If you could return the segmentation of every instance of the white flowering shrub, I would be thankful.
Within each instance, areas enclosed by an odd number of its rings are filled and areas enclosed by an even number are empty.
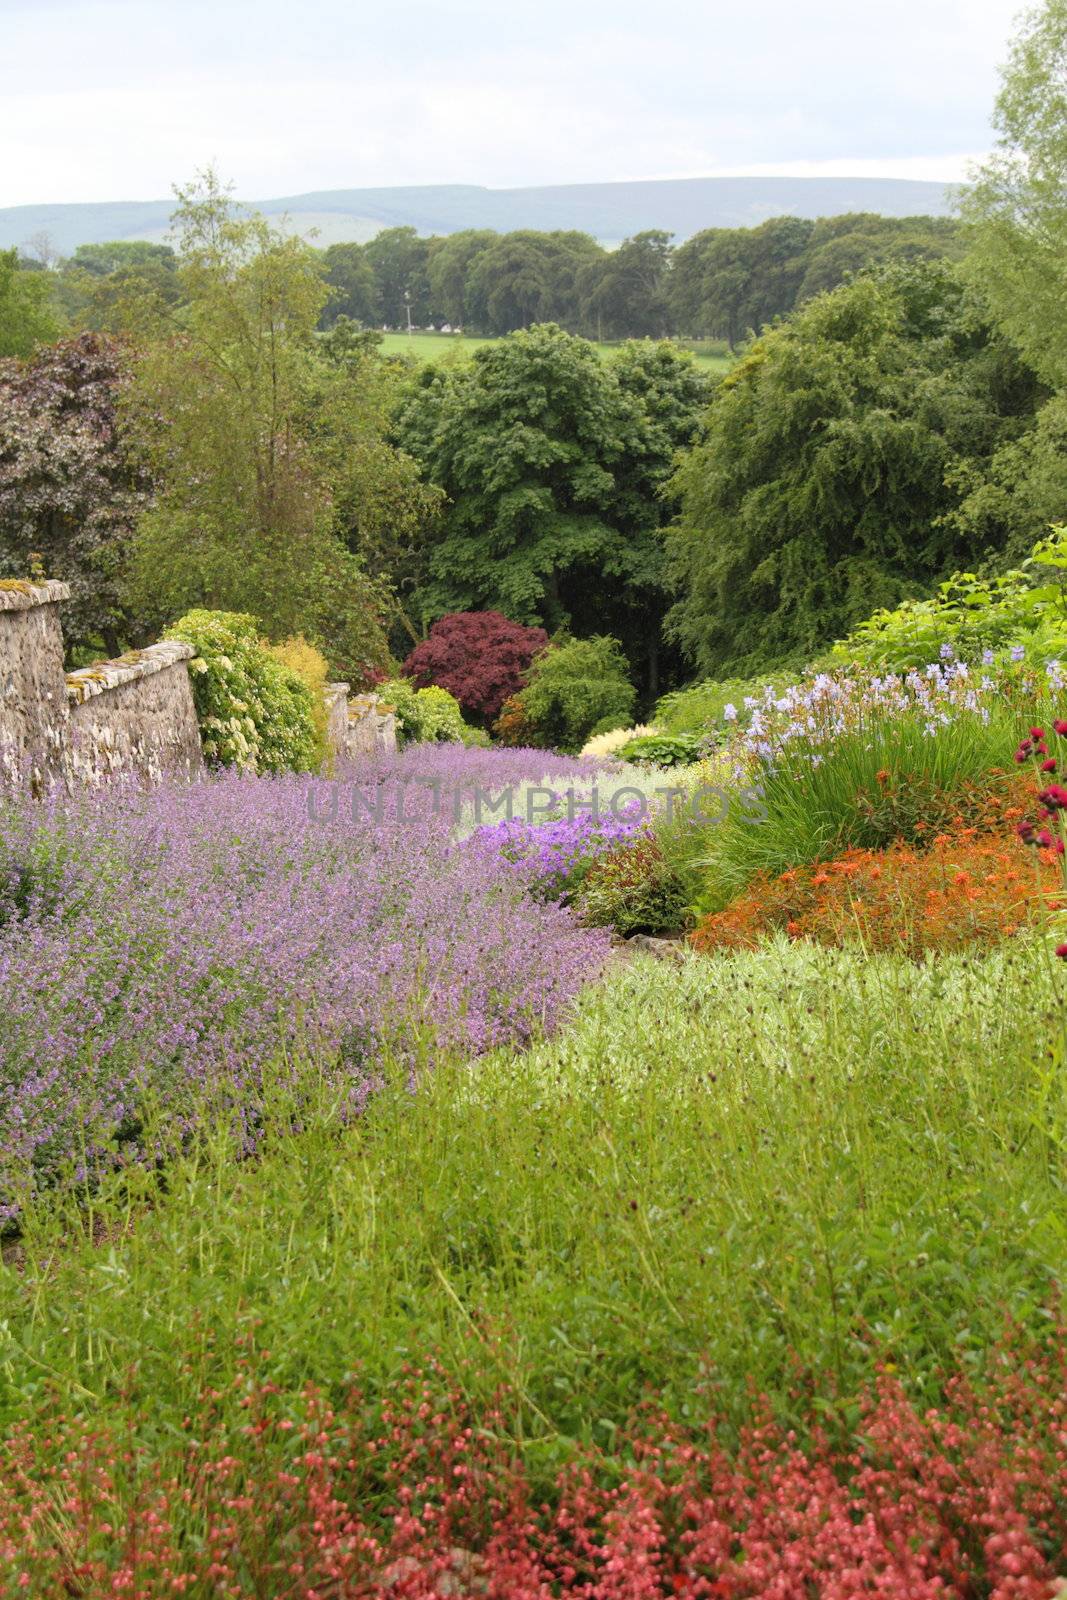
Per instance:
[[[205,758],[211,765],[230,766],[251,772],[310,771],[318,764],[320,743],[312,690],[293,669],[274,657],[260,639],[256,619],[248,615],[197,609],[187,613],[167,630],[165,636],[191,644],[198,654],[188,663]]]
[[[580,754],[582,758],[606,759],[612,756],[625,745],[636,739],[654,736],[663,730],[654,725],[637,725],[632,727],[618,728],[592,736],[582,748]]]

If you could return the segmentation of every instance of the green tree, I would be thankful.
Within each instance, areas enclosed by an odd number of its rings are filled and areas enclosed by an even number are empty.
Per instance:
[[[888,271],[879,278],[861,278],[811,302],[786,323],[767,332],[713,394],[701,439],[673,480],[682,511],[669,539],[673,570],[684,592],[669,618],[669,630],[695,665],[711,676],[730,668],[756,668],[819,648],[880,606],[893,606],[905,593],[927,591],[939,578],[1005,544],[1006,529],[990,530],[985,551],[952,519],[962,496],[954,480],[965,462],[975,471],[1030,424],[1038,394],[948,267],[938,263]],[[1005,381],[1004,365],[1014,366],[1017,382]]]
[[[399,442],[421,462],[427,477],[447,494],[450,502],[429,555],[429,579],[421,597],[426,622],[450,612],[496,609],[517,621],[543,624],[551,630],[567,622],[589,571],[598,572],[618,538],[615,517],[618,497],[615,472],[638,445],[640,413],[588,342],[543,324],[478,349],[468,364],[432,375],[400,411],[396,432]]]
[[[177,261],[173,248],[166,244],[137,240],[118,240],[102,243],[79,245],[67,262],[69,267],[87,272],[96,277],[105,277],[117,272],[127,272],[156,265],[171,272],[176,271]]]
[[[122,240],[99,244],[79,246],[55,274],[54,299],[73,328],[139,336],[160,322],[176,307],[181,297],[175,251],[168,245],[137,241]]]
[[[622,536],[605,555],[603,572],[609,583],[597,583],[593,573],[575,605],[574,626],[581,634],[607,631],[621,640],[646,702],[655,701],[663,681],[675,678],[681,666],[676,649],[668,646],[664,655],[663,623],[672,596],[663,531],[678,509],[670,490],[671,476],[681,454],[691,446],[713,386],[691,355],[669,342],[645,340],[625,342],[612,356],[608,365],[624,395],[638,408],[637,448],[615,467],[617,525]]]
[[[310,422],[318,358],[315,329],[327,292],[311,247],[235,207],[210,173],[198,186],[178,192],[179,274],[184,302],[178,322],[151,345],[140,361],[126,408],[141,456],[158,484],[155,503],[139,522],[135,548],[134,593],[163,621],[194,607],[254,614],[275,640],[303,631],[325,650],[335,668],[358,677],[387,656],[377,617],[383,597],[337,534],[333,487]]]
[[[428,264],[429,294],[432,315],[455,326],[463,326],[467,309],[467,280],[475,258],[500,236],[492,230],[470,229],[433,241]]]
[[[379,317],[390,327],[406,328],[408,308],[414,325],[425,326],[430,316],[428,265],[431,241],[419,237],[414,227],[402,226],[383,230],[363,248],[364,256],[374,274]]]
[[[995,154],[978,170],[962,204],[964,218],[974,226],[968,267],[1000,324],[1039,373],[1055,386],[1067,385],[1067,319],[1062,312],[1067,291],[1067,0],[1049,0],[1028,14],[1008,60],[992,119],[999,136]]]
[[[0,357],[29,355],[37,345],[50,342],[59,336],[59,323],[51,307],[52,275],[47,272],[20,267],[17,249],[0,250]]]
[[[677,449],[689,441],[708,391],[690,356],[649,341],[623,348],[612,361],[602,362],[591,343],[544,324],[482,348],[462,368],[427,370],[398,416],[397,438],[449,500],[427,549],[427,575],[416,601],[425,623],[449,612],[499,610],[516,621],[619,636],[648,690],[655,693],[661,620],[669,600],[660,525],[671,509],[662,495]]]
[[[804,255],[814,224],[795,217],[774,218],[753,229],[710,229],[694,236],[676,252],[671,279],[671,303],[677,326],[691,333],[726,338],[733,348],[750,332],[792,309],[804,270]]]
[[[928,217],[887,218],[874,214],[859,213],[820,220],[814,224],[805,254],[803,276],[796,293],[797,303],[834,288],[856,273],[891,264],[922,260],[959,259],[964,249],[963,230],[956,219]]]
[[[466,283],[467,324],[484,333],[500,335],[541,322],[554,321],[576,326],[580,320],[578,281],[582,270],[604,254],[590,235],[565,231],[543,233],[521,229],[498,237],[473,258]]]
[[[343,317],[369,327],[381,321],[381,313],[374,269],[363,247],[357,243],[341,243],[330,246],[323,252],[322,261],[330,294],[321,316],[323,326],[330,327]]]
[[[661,230],[649,230],[624,241],[618,248],[583,268],[577,280],[580,315],[588,332],[600,338],[664,337],[671,321],[665,293],[671,258],[670,234]]]
[[[597,724],[606,721],[623,728],[631,723],[636,693],[627,676],[627,663],[617,641],[605,635],[582,639],[568,639],[550,644],[532,663],[527,684],[518,697],[524,720],[534,729],[541,743],[565,752],[578,753]]]

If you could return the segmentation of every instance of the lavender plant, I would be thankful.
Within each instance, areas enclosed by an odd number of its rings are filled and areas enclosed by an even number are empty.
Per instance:
[[[461,852],[452,836],[451,818],[426,787],[409,794],[403,817],[373,808],[377,785],[413,767],[403,758],[354,776],[351,786],[293,775],[266,779],[227,773],[193,786],[91,796],[43,805],[17,798],[0,811],[0,1221],[14,1217],[23,1198],[64,1176],[86,1182],[114,1163],[155,1162],[219,1116],[235,1121],[244,1146],[255,1146],[267,1079],[299,1095],[306,1080],[327,1081],[347,1111],[358,1110],[388,1064],[414,1077],[444,1058],[465,1057],[554,1028],[585,980],[600,969],[606,937],[579,927],[562,905],[533,899],[500,852]],[[458,781],[463,750],[453,749],[447,771]],[[512,752],[503,764],[517,776],[523,761]],[[491,751],[466,756],[480,772]]]

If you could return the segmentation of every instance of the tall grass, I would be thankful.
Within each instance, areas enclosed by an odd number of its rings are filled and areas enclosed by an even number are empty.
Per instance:
[[[732,807],[712,838],[705,909],[720,909],[761,871],[774,876],[791,867],[827,858],[851,847],[878,849],[919,828],[937,832],[939,806],[945,821],[951,814],[953,797],[963,798],[969,788],[990,792],[1007,780],[1022,725],[1018,709],[993,701],[987,720],[965,714],[931,732],[924,712],[872,718],[816,746],[801,738],[780,744],[752,781],[761,788],[765,820],[753,824],[742,807]],[[880,804],[887,779],[894,787],[899,803],[892,810]]]
[[[481,1407],[504,1381],[512,1396],[499,1427],[540,1482],[584,1440],[608,1448],[629,1410],[651,1391],[680,1419],[692,1414],[696,1388],[710,1384],[727,1415],[739,1422],[755,1385],[789,1418],[798,1371],[846,1427],[853,1396],[885,1358],[921,1399],[935,1397],[946,1364],[980,1365],[1008,1314],[1039,1325],[1064,1269],[1064,1089],[1046,1050],[1064,1010],[1040,945],[1016,942],[988,956],[922,964],[775,943],[744,957],[689,959],[677,969],[637,959],[585,996],[573,1027],[553,1044],[435,1072],[412,1094],[402,1080],[345,1128],[324,1102],[300,1132],[268,1136],[259,1159],[238,1163],[224,1133],[158,1177],[139,1170],[113,1180],[86,1215],[69,1200],[26,1214],[23,1237],[0,1272],[0,1423],[36,1415],[48,1393],[74,1410],[122,1419],[166,1461],[205,1386],[240,1420],[242,1335],[265,1350],[262,1375],[289,1390],[310,1379],[338,1394],[355,1373],[371,1402],[389,1393],[407,1364],[434,1358]]]

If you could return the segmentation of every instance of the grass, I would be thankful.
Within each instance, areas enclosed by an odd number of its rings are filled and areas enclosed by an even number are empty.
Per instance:
[[[638,958],[586,993],[572,1027],[552,1044],[437,1071],[418,1087],[384,1092],[357,1124],[341,1131],[325,1103],[299,1134],[278,1135],[261,1159],[237,1165],[223,1135],[158,1177],[132,1172],[84,1211],[71,1201],[26,1217],[24,1236],[0,1274],[0,1423],[30,1417],[50,1402],[128,1427],[163,1460],[184,1447],[182,1421],[205,1386],[219,1391],[219,1407],[239,1407],[242,1337],[263,1348],[263,1375],[289,1392],[309,1379],[338,1394],[355,1373],[373,1400],[391,1393],[408,1363],[436,1359],[478,1409],[503,1382],[512,1395],[500,1426],[538,1484],[585,1442],[608,1448],[629,1411],[651,1391],[684,1420],[708,1383],[729,1418],[745,1417],[754,1385],[791,1417],[798,1373],[846,1429],[856,1391],[887,1358],[922,1401],[936,1397],[946,1365],[980,1368],[1007,1315],[1041,1327],[1067,1262],[1064,1202],[1064,1084],[1048,1041],[1062,1035],[1063,1006],[1041,942],[1014,942],[989,956],[911,963],[773,943],[748,956],[691,958],[678,969]]]
[[[450,358],[464,358],[482,345],[499,342],[495,339],[464,335],[452,335],[422,332],[414,332],[410,335],[403,333],[385,333],[382,337],[381,350],[388,355],[411,354],[420,362],[430,362]],[[734,366],[734,358],[705,348],[699,341],[680,341],[683,347],[692,351],[699,366],[711,375],[722,376]],[[603,358],[610,356],[620,346],[603,342],[594,345]]]
[[[896,837],[913,838],[916,830],[943,828],[967,790],[995,792],[1002,781],[989,775],[1012,767],[1011,754],[1019,735],[1020,717],[1009,705],[993,702],[986,722],[968,714],[939,729],[935,737],[928,735],[925,712],[893,717],[871,717],[819,748],[802,739],[784,745],[772,763],[760,767],[758,782],[767,819],[759,826],[751,826],[741,808],[732,808],[713,836],[704,906],[706,910],[720,910],[760,872],[774,876],[792,867],[827,859],[850,848],[886,848]],[[893,783],[888,793],[883,785],[888,774]]]

